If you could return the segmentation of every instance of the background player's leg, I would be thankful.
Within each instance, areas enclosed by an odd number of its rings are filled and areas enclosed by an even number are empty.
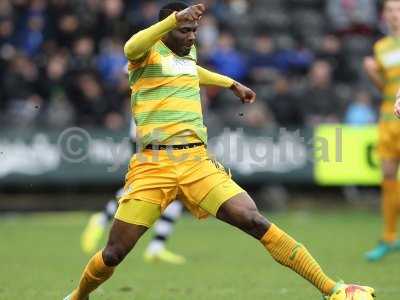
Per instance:
[[[138,225],[134,225],[115,219],[112,226],[107,244],[105,248],[92,257],[83,272],[78,287],[68,299],[75,300],[84,300],[88,299],[88,295],[111,276],[115,268],[126,256],[131,250],[139,239],[146,231],[147,227]]]
[[[397,235],[397,222],[400,211],[400,206],[399,183],[397,179],[397,174],[399,166],[399,160],[381,160],[382,168],[383,180],[381,188],[382,194],[381,204],[384,227],[381,242],[372,250],[366,253],[366,258],[371,261],[375,261],[379,260],[392,251],[398,249],[400,250],[400,243],[396,241]]]
[[[144,254],[144,259],[149,262],[161,261],[173,264],[183,264],[186,260],[183,256],[175,254],[167,250],[165,246],[168,239],[172,233],[175,221],[181,216],[183,209],[183,204],[179,201],[174,201],[167,207],[159,219],[154,226],[154,235],[147,248]]]
[[[115,198],[108,201],[102,212],[96,213],[91,216],[88,223],[85,228],[81,236],[81,247],[83,251],[88,254],[93,254],[98,248],[99,243],[108,225],[112,220],[117,209],[117,199],[119,199],[123,191],[123,187],[122,189],[118,190],[115,196]]]
[[[274,259],[281,264],[290,268],[309,281],[320,290],[323,294],[327,295],[331,294],[336,284],[335,282],[325,275],[321,268],[304,246],[296,241],[276,226],[272,224],[263,216],[259,212],[253,200],[249,197],[247,193],[241,193],[222,204],[217,213],[217,218],[242,230],[260,241],[269,252]]]

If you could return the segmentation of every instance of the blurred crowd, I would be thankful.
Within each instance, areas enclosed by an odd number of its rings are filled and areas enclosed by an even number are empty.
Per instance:
[[[251,106],[242,106],[229,92],[214,87],[202,90],[207,119],[214,126],[247,126],[257,128],[274,126],[297,127],[313,126],[323,123],[343,122],[360,125],[376,122],[380,95],[373,90],[362,68],[362,57],[371,54],[373,44],[386,30],[381,19],[379,3],[374,0],[202,0],[209,10],[202,19],[198,34],[199,63],[220,73],[225,74],[254,88],[258,95],[258,102]],[[123,44],[133,33],[156,22],[160,5],[167,1],[139,0],[132,1],[114,0],[0,0],[0,126],[27,126],[60,127],[73,125],[84,126],[101,126],[116,130],[125,129],[130,120],[130,98],[127,77],[124,71],[126,60],[123,54]]]

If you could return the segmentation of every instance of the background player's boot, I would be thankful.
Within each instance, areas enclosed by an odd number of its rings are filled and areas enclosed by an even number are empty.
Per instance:
[[[97,249],[100,241],[104,233],[105,229],[105,224],[104,217],[103,213],[97,213],[92,215],[85,229],[82,234],[81,239],[81,246],[83,251],[87,254],[93,254]]]
[[[63,300],[72,300],[73,291],[72,293],[65,297]],[[87,297],[86,300],[89,300],[89,297]]]
[[[177,265],[181,265],[185,263],[186,263],[186,258],[182,256],[171,252],[164,248],[159,251],[155,253],[151,253],[147,250],[144,254],[144,259],[145,261],[150,263],[159,262],[163,262]]]
[[[397,241],[392,244],[387,243],[387,242],[382,241],[378,243],[378,244],[375,248],[365,254],[365,256],[367,260],[372,262],[381,260],[383,257],[392,252],[398,250],[400,251],[400,241]]]
[[[339,281],[333,289],[333,293],[329,296],[322,297],[326,300],[344,300],[348,299],[359,300],[373,300],[375,297],[375,292],[373,288],[367,286],[363,286],[352,284],[346,284],[342,281]]]

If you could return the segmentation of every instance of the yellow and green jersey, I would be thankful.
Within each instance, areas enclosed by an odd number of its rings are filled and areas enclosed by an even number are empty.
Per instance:
[[[374,44],[374,52],[375,58],[380,67],[380,70],[384,80],[383,96],[380,115],[380,121],[391,121],[398,120],[393,113],[393,106],[395,102],[397,93],[400,87],[400,38],[388,36],[381,39]]]
[[[128,66],[129,74],[129,81],[132,92],[131,99],[132,111],[137,127],[137,136],[143,146],[153,142],[166,143],[170,138],[185,135],[185,142],[207,142],[206,128],[203,123],[203,119],[200,95],[199,79],[197,71],[196,56],[196,50],[193,46],[189,55],[182,57],[175,55],[162,41],[158,41],[151,49],[142,62],[130,62]]]
[[[175,12],[169,17],[134,35],[128,40],[124,47],[124,51],[129,61],[128,67],[130,84],[132,92],[131,98],[132,114],[136,123],[136,135],[139,143],[143,147],[151,143],[166,144],[182,144],[200,142],[207,143],[207,130],[203,123],[203,119],[200,95],[200,85],[213,85],[226,88],[232,86],[234,81],[230,78],[207,70],[197,65],[197,59],[196,48],[193,46],[189,54],[183,57],[174,54],[162,41],[163,36],[178,26]]]

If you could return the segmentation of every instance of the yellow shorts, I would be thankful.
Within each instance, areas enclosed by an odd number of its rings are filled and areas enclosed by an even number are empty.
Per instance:
[[[378,153],[380,158],[384,160],[391,160],[395,159],[396,160],[400,159],[400,121],[385,121],[379,123],[378,140]]]
[[[180,150],[162,150],[158,151],[146,150],[134,155],[130,162],[125,184],[124,193],[119,201],[119,205],[115,218],[128,223],[151,227],[168,205],[177,198],[181,200],[196,218],[204,218],[211,214],[215,216],[220,206],[234,196],[245,191],[233,181],[222,165],[209,157],[205,146],[193,148]]]

